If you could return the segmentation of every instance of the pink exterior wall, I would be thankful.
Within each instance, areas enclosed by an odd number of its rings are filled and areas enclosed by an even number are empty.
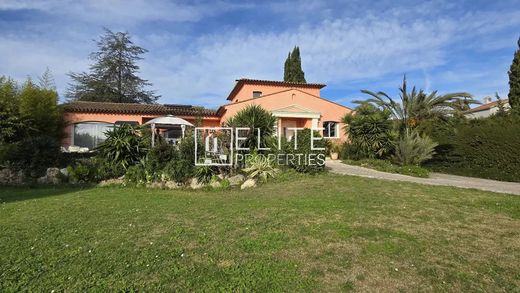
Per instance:
[[[298,89],[285,89],[285,91],[275,93],[258,98],[245,100],[246,101],[231,103],[224,106],[226,110],[221,119],[222,122],[224,122],[242,109],[248,105],[258,105],[270,111],[271,111],[294,105],[307,109],[312,112],[316,112],[320,114],[320,117],[318,121],[318,127],[322,127],[324,121],[331,121],[340,122],[342,117],[346,114],[353,111],[349,108],[308,93]],[[344,124],[340,123],[339,128],[339,140],[343,142],[346,138],[343,129]],[[305,127],[311,128],[312,119],[306,119],[305,123]],[[281,120],[285,120],[290,118],[284,118]]]
[[[65,113],[64,118],[66,122],[65,131],[65,137],[62,141],[62,146],[68,148],[71,144],[71,136],[73,132],[74,123],[85,122],[103,122],[114,123],[117,121],[135,121],[142,124],[154,118],[161,116],[162,115],[134,115],[116,114],[94,113],[80,113],[68,112],[70,113]],[[220,121],[219,117],[204,117],[202,123],[204,127],[215,127],[220,126]],[[191,116],[177,116],[184,119],[191,123],[195,123],[195,117]]]
[[[291,89],[286,86],[262,85],[248,84],[244,84],[238,93],[232,98],[231,103],[238,102],[253,98],[253,91],[258,91],[262,92],[262,96],[268,95],[289,89]],[[298,88],[303,91],[304,91],[313,95],[320,96],[320,88]]]

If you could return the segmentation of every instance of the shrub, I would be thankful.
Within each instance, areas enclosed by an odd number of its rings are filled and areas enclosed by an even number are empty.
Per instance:
[[[83,159],[79,159],[73,164],[67,167],[68,172],[70,181],[74,182],[95,183],[103,180],[121,177],[121,176],[125,175],[125,170],[122,166],[117,164],[113,164],[101,158],[93,157],[94,158]]]
[[[289,162],[289,166],[297,171],[301,173],[314,173],[318,172],[323,171],[324,167],[325,154],[325,150],[311,150],[311,129],[304,129],[299,131],[297,135],[297,149],[295,150],[293,141],[288,142],[284,147],[285,152],[294,156],[295,160]],[[314,141],[314,148],[325,148],[325,142],[323,139]],[[313,157],[315,160],[309,165],[309,157]],[[321,137],[316,131],[314,134],[315,139]],[[320,163],[323,158],[323,164]],[[296,159],[300,156],[300,160]]]
[[[520,182],[520,115],[511,114],[504,117],[493,117],[482,119],[472,120],[455,125],[451,131],[445,131],[433,137],[441,143],[437,148],[437,154],[427,164],[432,169],[460,175],[473,176],[499,180]]]
[[[393,148],[392,140],[394,136],[392,132],[393,127],[390,118],[391,113],[386,110],[383,111],[370,104],[364,103],[356,108],[355,113],[351,113],[342,118],[342,122],[345,123],[345,132],[348,136],[351,145],[344,155],[352,159],[367,158],[383,158],[389,155]]]
[[[54,167],[57,163],[60,152],[60,145],[54,138],[47,136],[31,136],[17,143],[13,146],[7,147],[4,160],[9,162],[8,164],[16,169],[20,169],[24,170],[33,177],[43,176],[45,173],[47,168]]]
[[[212,179],[212,177],[216,174],[216,170],[211,166],[197,166],[195,169],[195,178],[197,178],[197,181],[204,184],[208,184]]]
[[[129,184],[134,184],[138,186],[141,186],[151,182],[154,180],[154,173],[152,173],[147,169],[145,164],[144,163],[140,163],[129,167],[126,171],[124,178],[125,182]]]
[[[160,142],[154,147],[150,151],[147,156],[146,164],[148,169],[153,170],[157,172],[165,168],[168,163],[173,160],[177,160],[179,157],[179,153],[176,148],[176,147],[172,145],[165,142]]]
[[[423,162],[431,158],[435,152],[435,147],[438,145],[433,140],[426,136],[421,136],[414,131],[410,131],[403,134],[401,138],[397,142],[395,148],[395,152],[391,159],[395,162],[400,165],[419,165]]]
[[[279,170],[273,166],[275,164],[265,156],[254,153],[250,156],[249,156],[246,162],[246,168],[242,169],[246,173],[248,173],[248,177],[254,179],[259,179],[265,182],[270,178],[274,178],[276,174]]]
[[[147,139],[140,135],[138,128],[130,125],[122,125],[114,128],[106,133],[107,136],[105,141],[99,145],[97,149],[99,157],[103,158],[112,163],[117,165],[121,165],[125,169],[132,165],[136,164],[145,157],[149,147]]]
[[[170,161],[163,170],[163,174],[170,180],[172,180],[176,182],[183,183],[189,180],[193,176],[194,172],[194,162],[183,159],[178,160]]]

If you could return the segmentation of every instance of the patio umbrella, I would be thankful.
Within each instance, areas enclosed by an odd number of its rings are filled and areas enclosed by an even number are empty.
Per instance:
[[[150,126],[152,130],[152,146],[154,146],[155,136],[155,128],[170,128],[173,126],[181,126],[182,131],[182,135],[184,138],[184,131],[186,126],[194,126],[194,125],[187,121],[181,118],[170,115],[159,117],[158,117],[144,123],[145,126]]]

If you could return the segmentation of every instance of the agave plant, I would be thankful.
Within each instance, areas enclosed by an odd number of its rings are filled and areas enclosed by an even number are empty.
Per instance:
[[[268,180],[268,178],[274,178],[276,174],[280,171],[272,165],[272,161],[265,156],[256,154],[252,154],[247,160],[246,165],[247,167],[242,170],[246,173],[248,173],[248,177],[254,179],[260,179],[264,181],[264,182]]]
[[[408,90],[405,76],[403,80],[403,84],[399,89],[399,97],[400,101],[397,101],[384,92],[374,92],[367,90],[360,91],[372,97],[365,101],[387,110],[390,111],[393,117],[400,122],[399,124],[401,132],[416,128],[416,126],[424,120],[436,117],[443,117],[447,115],[462,111],[471,104],[476,104],[481,103],[472,98],[471,94],[464,92],[449,93],[444,95],[439,95],[434,91],[428,94],[422,90],[417,90],[415,86],[409,92]]]
[[[395,152],[392,158],[394,162],[395,162],[401,165],[418,165],[427,160],[432,158],[435,153],[435,148],[438,144],[436,143],[430,138],[426,136],[420,136],[417,132],[413,131],[408,131],[403,134],[396,144],[395,148]]]

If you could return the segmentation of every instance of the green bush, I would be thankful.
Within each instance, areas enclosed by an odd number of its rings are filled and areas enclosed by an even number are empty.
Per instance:
[[[325,165],[320,163],[322,158],[324,163],[325,156],[325,150],[311,150],[311,130],[306,128],[298,132],[297,137],[297,149],[294,149],[294,142],[290,141],[284,145],[284,149],[286,154],[290,154],[297,158],[297,156],[300,156],[301,160],[300,162],[296,159],[289,163],[289,167],[290,167],[301,173],[316,173],[324,170]],[[314,148],[325,148],[326,141],[322,140],[314,140]],[[308,157],[310,156],[316,158],[312,164],[308,164],[309,162]],[[314,134],[315,139],[321,137],[316,131]]]
[[[493,117],[462,122],[451,129],[435,134],[433,138],[439,142],[436,155],[431,160],[427,162],[427,166],[434,170],[461,175],[472,176],[499,180],[520,182],[520,116],[511,114],[504,117]]]
[[[198,182],[205,184],[209,184],[213,177],[217,172],[214,167],[210,166],[196,166],[195,169],[194,175]]]
[[[400,165],[418,165],[427,160],[431,159],[435,152],[435,148],[438,144],[433,141],[433,140],[426,136],[421,136],[414,131],[410,131],[403,134],[397,142],[395,148],[394,154],[391,159],[396,163]]]
[[[69,181],[73,182],[90,183],[96,183],[105,180],[109,179],[118,178],[125,175],[125,169],[121,165],[115,164],[98,157],[92,157],[94,158],[83,159],[79,159],[73,164],[67,167],[69,175]]]
[[[163,174],[170,180],[181,183],[187,182],[194,174],[194,162],[190,160],[179,159],[179,160],[170,161],[163,170]]]
[[[176,147],[172,145],[165,142],[160,142],[154,147],[150,151],[147,156],[146,164],[149,170],[154,170],[159,171],[165,168],[168,163],[173,160],[177,160],[179,157],[179,153],[176,148]]]
[[[2,158],[6,164],[15,169],[19,169],[23,170],[32,177],[39,177],[44,175],[47,168],[56,166],[60,153],[60,145],[53,137],[43,136],[32,136],[24,139],[16,144],[4,147]]]
[[[345,131],[350,141],[348,146],[344,153],[346,157],[354,159],[367,158],[385,158],[392,152],[393,146],[392,142],[394,135],[392,121],[389,119],[391,114],[388,110],[381,110],[370,104],[364,103],[357,107],[354,113],[349,113],[342,118],[342,122],[345,123]]]

